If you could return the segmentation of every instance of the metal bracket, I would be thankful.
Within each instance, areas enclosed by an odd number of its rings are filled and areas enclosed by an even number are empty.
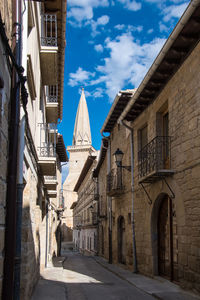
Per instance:
[[[168,188],[171,193],[172,194],[168,196],[172,199],[176,198],[175,197],[175,195],[173,191],[166,180],[166,178],[164,177],[162,177],[162,181],[164,181]],[[149,201],[147,202],[151,205],[152,204],[152,200],[149,195],[144,185],[142,184],[144,183],[140,183],[140,184],[145,192],[147,196]]]
[[[146,189],[145,190],[145,185],[144,187],[143,183],[140,183],[140,184],[145,192],[149,200],[148,203],[150,206],[152,204],[152,200],[149,195]]]
[[[162,179],[166,184],[171,193],[172,194],[168,196],[172,199],[176,198],[175,197],[175,195],[173,191],[167,182],[165,177],[162,177]]]

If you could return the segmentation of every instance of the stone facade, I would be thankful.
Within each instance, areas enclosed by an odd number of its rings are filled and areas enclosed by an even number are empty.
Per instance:
[[[200,171],[200,156],[199,152],[200,140],[200,125],[199,121],[200,115],[199,92],[200,73],[199,62],[200,43],[197,44],[167,83],[163,87],[158,96],[130,122],[131,117],[121,119],[133,130],[134,162],[134,179],[132,187],[131,180],[131,172],[126,168],[117,168],[113,155],[118,147],[124,154],[121,166],[131,166],[131,147],[130,130],[123,125],[117,124],[117,120],[112,120],[112,113],[110,113],[103,128],[106,132],[110,132],[108,149],[98,172],[99,196],[108,209],[108,197],[112,198],[111,217],[112,249],[109,243],[109,212],[107,218],[102,219],[99,223],[99,254],[109,259],[109,249],[112,253],[112,261],[132,270],[137,269],[140,273],[150,276],[159,275],[178,282],[182,286],[200,292],[200,271],[199,267],[200,255],[199,233],[200,224],[199,219],[200,207],[199,203],[200,193],[199,177]],[[119,110],[115,102],[111,111],[120,116],[124,112]],[[134,107],[130,105],[126,112],[127,116],[131,110],[138,112],[139,102]],[[115,180],[111,181],[106,183],[105,174],[111,174]],[[134,233],[135,232],[136,258],[133,249]],[[118,174],[116,179],[113,174]],[[110,173],[114,168],[115,172]]]
[[[0,296],[2,292],[3,273],[4,259],[4,248],[5,226],[6,206],[7,174],[8,147],[9,138],[8,134],[10,103],[10,96],[11,76],[8,63],[4,54],[5,52],[5,47],[3,44],[1,37],[0,38],[0,147],[1,151],[0,158],[0,168],[1,172],[0,177]],[[12,1],[1,1],[0,6],[0,11],[2,19],[5,24],[5,28],[7,36],[10,40],[12,32]]]
[[[21,248],[21,290],[20,299],[30,299],[34,287],[40,276],[40,271],[50,263],[53,256],[58,254],[58,228],[60,224],[60,217],[63,209],[60,205],[61,177],[61,162],[67,161],[67,154],[62,136],[58,134],[56,123],[62,118],[62,100],[64,65],[65,28],[66,16],[66,1],[56,1],[52,3],[28,2],[22,4],[23,15],[22,22],[22,65],[24,69],[24,74],[27,78],[26,88],[28,93],[28,102],[26,108],[27,117],[25,121],[25,130],[19,138],[25,145],[23,150],[23,177],[24,189],[23,194]],[[0,36],[0,105],[1,109],[0,120],[0,166],[1,170],[0,179],[0,292],[1,293],[3,279],[4,245],[6,194],[7,184],[8,146],[12,144],[8,136],[11,81],[11,69],[5,54],[5,49]],[[43,30],[45,19],[45,14],[51,14],[52,9],[57,11],[56,25],[59,32],[59,40],[57,44],[44,46],[46,36]],[[5,31],[10,44],[12,24],[12,1],[1,1],[0,6],[1,17],[5,23]],[[49,63],[48,75],[53,73],[54,78],[45,76],[44,60]],[[24,117],[24,111],[21,106],[20,117],[21,124]],[[56,24],[48,24],[49,27]],[[53,97],[53,105],[51,100]]]
[[[80,175],[77,182],[74,190],[76,191],[78,196],[77,201],[73,203],[72,208],[74,207],[73,212],[73,238],[74,248],[82,253],[89,255],[95,255],[97,252],[97,214],[98,210],[97,185],[96,181],[93,178],[93,170],[97,163],[96,156],[88,156],[84,166]]]

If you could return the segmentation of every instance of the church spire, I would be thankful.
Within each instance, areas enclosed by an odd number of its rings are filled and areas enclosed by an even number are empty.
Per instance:
[[[92,141],[91,140],[91,135],[89,117],[88,110],[86,101],[85,97],[84,88],[82,88],[82,91],[80,99],[76,116],[74,131],[73,136],[73,145],[91,145]]]

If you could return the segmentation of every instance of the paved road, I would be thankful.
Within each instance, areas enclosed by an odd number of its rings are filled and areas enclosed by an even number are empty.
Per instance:
[[[55,258],[54,265],[44,270],[38,283],[33,295],[32,300],[100,300],[148,300],[152,299],[171,300],[198,300],[200,297],[190,292],[184,291],[178,286],[160,277],[156,278],[152,278],[146,277],[140,274],[134,274],[115,265],[108,264],[102,257],[89,257],[83,256],[75,252],[68,252],[66,258]]]
[[[104,268],[91,257],[83,256],[77,253],[69,253],[63,264],[63,268],[61,266],[55,264],[54,268],[46,269],[43,274],[43,279],[39,283],[36,289],[32,300],[48,300],[52,299],[65,300],[138,300],[150,300],[155,298],[138,289],[129,283]]]

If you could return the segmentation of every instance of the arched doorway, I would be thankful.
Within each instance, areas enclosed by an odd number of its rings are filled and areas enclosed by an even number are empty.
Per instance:
[[[126,251],[125,246],[126,248],[125,239],[125,221],[123,216],[120,216],[118,219],[118,262],[124,264],[126,264]]]
[[[157,256],[158,264],[157,262],[158,270],[158,274],[171,280],[178,281],[178,243],[177,228],[175,208],[173,206],[172,200],[166,193],[160,199],[158,208],[157,221]]]

